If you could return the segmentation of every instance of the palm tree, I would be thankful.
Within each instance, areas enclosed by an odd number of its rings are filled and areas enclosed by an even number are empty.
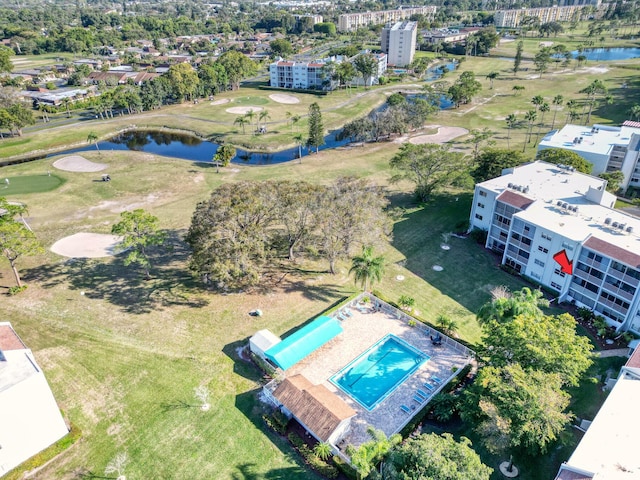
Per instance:
[[[302,133],[299,133],[294,135],[294,139],[298,145],[298,154],[299,162],[302,163],[302,145],[306,144],[306,139]]]
[[[271,118],[269,112],[266,110],[264,110],[260,112],[259,117],[259,121],[261,122],[264,120],[267,120]],[[263,127],[266,132],[266,121],[265,121]]]
[[[349,274],[353,273],[355,282],[360,283],[363,288],[363,291],[367,291],[368,288],[373,282],[380,281],[384,272],[384,256],[374,257],[373,254],[373,246],[362,246],[362,255],[356,256],[352,259],[352,265]]]
[[[458,329],[458,325],[456,321],[443,314],[439,314],[436,320],[436,325],[442,329],[444,333],[450,336],[454,336]]]
[[[640,104],[635,104],[628,112],[631,118],[637,120],[635,121],[640,120]]]
[[[319,458],[324,461],[325,461],[331,457],[332,451],[330,444],[325,442],[321,442],[316,444],[313,449],[313,453]]]
[[[510,148],[510,132],[516,125],[518,121],[516,116],[515,114],[511,114],[507,116],[505,120],[507,124],[508,132],[507,140],[508,144],[508,148]]]
[[[534,123],[537,117],[537,112],[534,110],[529,110],[525,115],[525,120],[529,123],[527,135],[525,137],[525,141],[523,147],[523,152],[525,151],[527,142],[530,142],[531,138],[531,134],[533,126],[533,121]]]
[[[98,138],[97,134],[93,131],[90,131],[87,137],[87,142],[90,144],[94,143],[96,147],[96,148],[99,152],[98,141],[97,143]]]
[[[71,116],[70,112],[70,108],[69,106],[71,102],[71,100],[69,97],[65,97],[62,99],[62,103],[66,108],[67,118],[70,118]]]
[[[538,139],[544,124],[543,124],[545,112],[546,114],[549,110],[550,112],[550,107],[548,103],[547,102],[543,102],[539,107],[539,112],[540,110],[541,116],[539,126],[536,139],[536,144],[538,141]]]
[[[243,131],[243,134],[245,134],[245,125],[249,122],[247,118],[244,116],[238,116],[234,121],[234,125],[237,124],[241,126]]]
[[[576,100],[569,100],[566,105],[568,109],[567,116],[565,123],[566,124],[568,123],[570,119],[574,121],[577,117],[577,114],[576,109],[578,105]]]
[[[521,85],[515,85],[512,87],[512,91],[516,92],[513,94],[516,96],[520,95],[521,92],[525,90],[525,87]]]
[[[557,94],[553,99],[551,103],[557,107],[554,110],[554,114],[552,122],[551,130],[553,130],[555,125],[556,117],[558,111],[560,106],[564,103],[564,99],[563,95]]]
[[[246,123],[251,124],[253,120],[256,116],[255,112],[251,109],[245,114],[245,118],[249,121]]]
[[[490,82],[490,89],[493,89],[493,81],[499,76],[499,72],[495,71],[493,71],[486,75],[487,80],[488,78]]]
[[[533,97],[531,103],[536,107],[536,111],[538,111],[538,109],[544,102],[544,97],[540,95],[537,95]]]
[[[291,126],[292,134],[295,124],[296,124],[300,121],[301,117],[300,115],[295,115],[291,117]]]

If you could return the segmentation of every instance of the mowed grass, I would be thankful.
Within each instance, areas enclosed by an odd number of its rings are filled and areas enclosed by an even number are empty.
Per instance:
[[[19,295],[3,297],[3,319],[11,321],[45,371],[64,414],[83,431],[83,439],[44,469],[41,478],[69,478],[81,470],[101,476],[107,463],[121,451],[131,458],[125,472],[131,478],[207,479],[212,478],[314,478],[286,443],[266,429],[261,419],[263,408],[256,396],[263,381],[261,373],[238,354],[252,334],[265,327],[280,335],[319,315],[336,302],[359,291],[348,274],[348,263],[341,263],[338,275],[330,275],[324,262],[304,262],[292,270],[278,286],[261,293],[220,295],[204,290],[187,270],[187,252],[181,240],[196,204],[223,182],[276,178],[303,179],[324,183],[343,175],[362,175],[387,188],[392,204],[406,209],[394,229],[394,240],[381,252],[387,259],[387,271],[378,288],[383,296],[392,300],[405,293],[414,297],[421,317],[431,321],[443,311],[459,321],[461,338],[474,343],[480,337],[472,310],[489,299],[489,288],[499,283],[518,288],[518,281],[497,269],[491,256],[470,240],[452,239],[450,252],[440,250],[440,235],[466,219],[470,195],[464,192],[440,196],[424,208],[413,204],[408,185],[388,186],[388,162],[399,145],[383,144],[319,153],[296,163],[257,168],[232,166],[217,173],[209,166],[134,152],[86,152],[87,159],[108,164],[113,182],[100,182],[97,174],[61,172],[52,168],[53,158],[3,168],[3,174],[13,178],[51,170],[65,182],[55,191],[26,193],[11,198],[29,205],[29,223],[47,248],[59,238],[81,231],[108,232],[123,209],[144,208],[157,216],[171,238],[172,252],[154,255],[153,281],[143,281],[138,271],[124,267],[122,258],[68,261],[51,253],[21,261],[20,270],[29,288]],[[198,410],[193,388],[205,384],[211,392],[210,411]],[[7,263],[0,263],[0,285],[4,291],[13,281]],[[436,261],[445,267],[438,275],[429,269]],[[263,318],[247,315],[255,307],[264,311]]]
[[[42,175],[30,175],[11,177],[0,177],[0,196],[5,196],[20,195],[39,192],[46,192],[54,190],[62,185],[63,179],[56,175],[40,174]]]

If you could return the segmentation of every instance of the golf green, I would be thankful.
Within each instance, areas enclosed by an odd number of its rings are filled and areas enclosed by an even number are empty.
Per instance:
[[[4,197],[6,196],[33,193],[45,192],[54,190],[64,183],[63,179],[55,175],[41,174],[43,175],[30,175],[10,177],[3,177],[0,173],[0,196]]]

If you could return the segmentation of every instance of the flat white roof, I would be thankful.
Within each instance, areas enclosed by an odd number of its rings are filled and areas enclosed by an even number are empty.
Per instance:
[[[571,124],[567,124],[562,129],[548,133],[540,142],[539,147],[554,148],[560,148],[577,152],[593,153],[603,155],[609,155],[612,148],[616,145],[626,146],[630,143],[632,134],[640,134],[640,128],[634,128],[626,126],[618,127],[596,125],[590,127]],[[581,143],[574,143],[574,140],[582,138]]]
[[[606,480],[640,478],[640,456],[637,449],[640,444],[640,410],[636,407],[640,401],[640,379],[625,373],[621,373],[621,377],[616,383],[588,430],[567,463],[569,466],[596,473],[595,479],[608,479]]]
[[[591,235],[640,256],[640,219],[590,201],[585,196],[589,188],[596,190],[604,188],[605,180],[577,172],[571,173],[554,165],[544,162],[534,162],[514,169],[513,173],[482,182],[479,186],[499,193],[510,191],[521,197],[528,197],[534,202],[524,210],[516,214],[516,217],[550,231],[557,232],[570,239],[582,242]],[[529,187],[527,193],[507,187],[509,184]],[[557,205],[558,202],[577,207],[577,213]],[[614,228],[614,224],[624,224],[624,229]]]

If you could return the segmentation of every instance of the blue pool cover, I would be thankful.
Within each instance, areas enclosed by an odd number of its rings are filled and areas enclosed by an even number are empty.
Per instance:
[[[265,356],[281,369],[286,370],[300,361],[335,337],[343,331],[343,330],[337,319],[325,316],[321,316],[272,347],[265,352]]]

